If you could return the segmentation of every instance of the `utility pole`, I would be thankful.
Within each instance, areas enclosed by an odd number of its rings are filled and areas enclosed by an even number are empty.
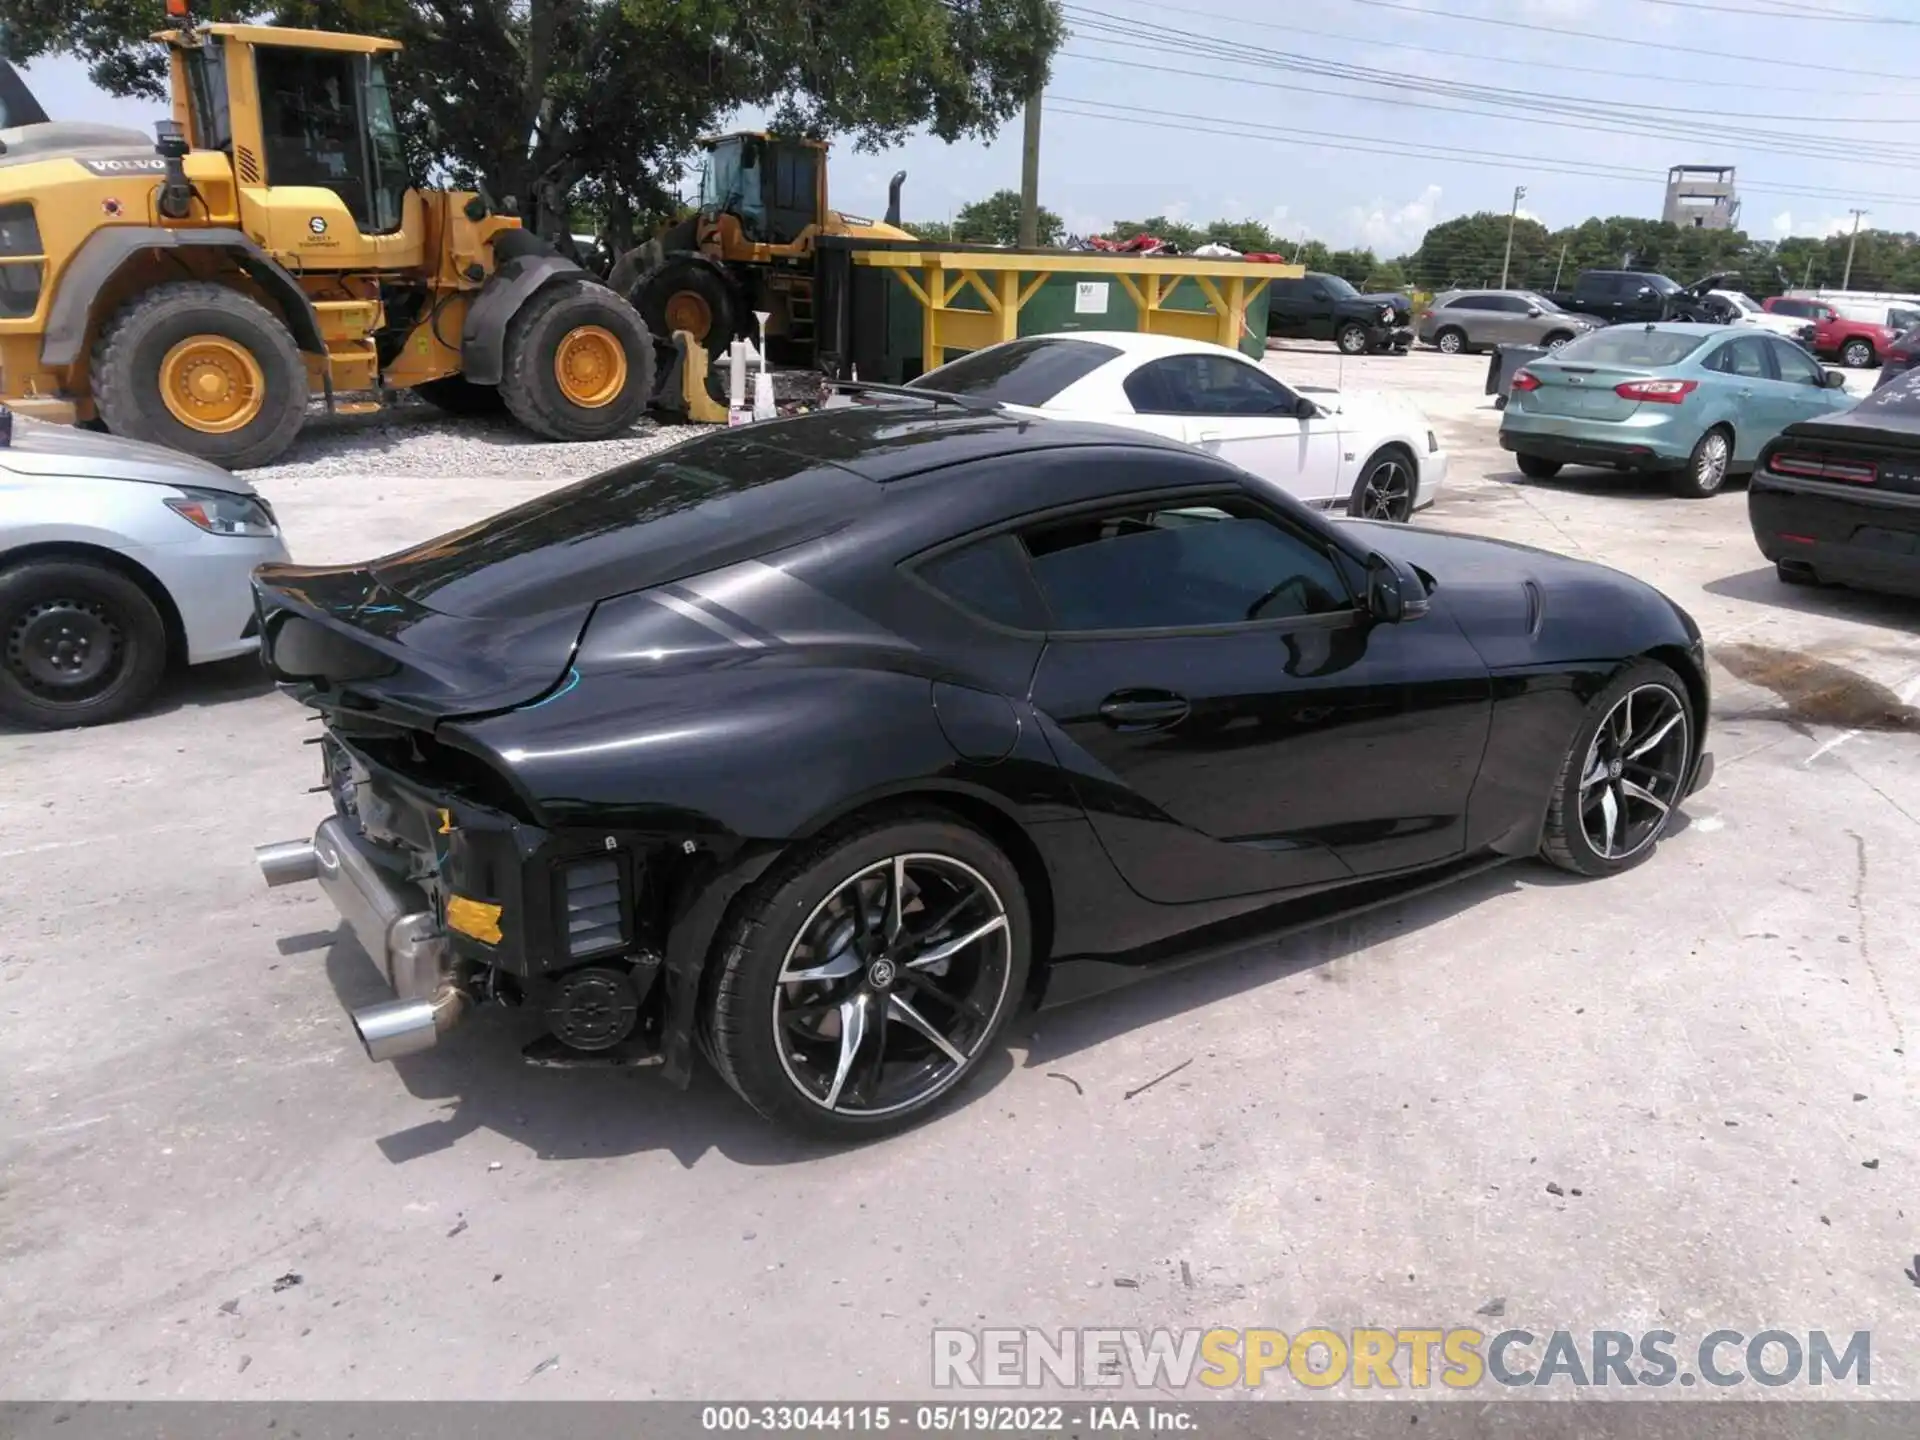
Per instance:
[[[1559,290],[1568,245],[1564,243],[1556,265],[1556,270],[1553,288]]]
[[[1854,221],[1850,237],[1841,290],[1850,288],[1850,278],[1861,218],[1869,212],[1865,209],[1855,208],[1850,211]]]
[[[1021,248],[1035,248],[1038,243],[1038,190],[1043,84],[1037,83],[1026,100],[1022,158],[1021,203],[1017,242]]]
[[[1500,285],[1500,289],[1506,289],[1508,284],[1513,238],[1518,206],[1526,191],[1525,186],[1516,186],[1514,190],[1507,238]]]

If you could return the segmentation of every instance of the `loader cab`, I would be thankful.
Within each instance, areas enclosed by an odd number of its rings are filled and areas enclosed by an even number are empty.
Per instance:
[[[752,244],[785,247],[799,245],[807,229],[822,225],[826,207],[825,182],[825,145],[819,141],[781,137],[756,132],[728,135],[707,141],[700,197],[701,216],[711,222],[726,214],[738,222],[743,239]]]
[[[386,52],[399,48],[395,41],[280,28],[217,24],[163,33],[175,70],[175,110],[195,149],[222,151],[231,162],[244,208],[259,207],[250,226],[270,235],[270,249],[299,251],[307,264],[323,268],[364,264],[371,258],[361,236],[378,253],[404,242],[412,184],[387,82]],[[387,246],[376,237],[395,237]]]

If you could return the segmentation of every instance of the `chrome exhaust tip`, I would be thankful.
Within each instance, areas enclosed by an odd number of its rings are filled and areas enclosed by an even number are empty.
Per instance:
[[[434,1047],[441,1033],[460,1023],[472,1002],[466,992],[447,982],[432,999],[397,999],[350,1011],[351,1023],[370,1061],[385,1062]]]
[[[256,847],[255,858],[267,886],[276,887],[315,880],[319,872],[318,856],[313,845],[309,840],[292,840]]]
[[[434,1005],[428,1000],[394,1000],[351,1011],[350,1019],[370,1061],[383,1062],[431,1048],[439,1039]]]

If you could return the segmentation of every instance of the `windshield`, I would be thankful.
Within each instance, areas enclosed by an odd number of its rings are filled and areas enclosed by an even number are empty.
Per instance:
[[[1521,296],[1525,301],[1547,313],[1567,313],[1553,301],[1542,295],[1532,292],[1523,292]]]
[[[1742,292],[1714,291],[1715,295],[1733,305],[1742,312],[1752,314],[1763,313],[1763,308],[1749,296]]]
[[[1341,276],[1330,274],[1326,274],[1318,277],[1337,298],[1350,298],[1360,294],[1353,285]]]
[[[1660,330],[1649,327],[1616,326],[1600,330],[1565,344],[1553,355],[1556,362],[1658,368],[1675,364],[1697,350],[1711,337],[1677,330]]]
[[[409,186],[406,161],[399,130],[394,118],[383,62],[376,56],[369,56],[365,100],[371,175],[369,190],[372,203],[374,231],[388,234],[402,225],[404,195]]]
[[[732,213],[744,220],[761,220],[764,216],[760,166],[745,166],[745,142],[738,137],[717,142],[708,152],[701,179],[700,208],[704,214]]]

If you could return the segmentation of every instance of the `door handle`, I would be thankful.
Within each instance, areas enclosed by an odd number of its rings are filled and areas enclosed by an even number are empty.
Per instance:
[[[1116,691],[1100,704],[1100,713],[1104,721],[1115,729],[1133,731],[1167,728],[1186,718],[1192,707],[1184,697],[1165,691]]]
[[[1754,392],[1749,386],[1743,389],[1738,392],[1741,398],[1750,398]]]

